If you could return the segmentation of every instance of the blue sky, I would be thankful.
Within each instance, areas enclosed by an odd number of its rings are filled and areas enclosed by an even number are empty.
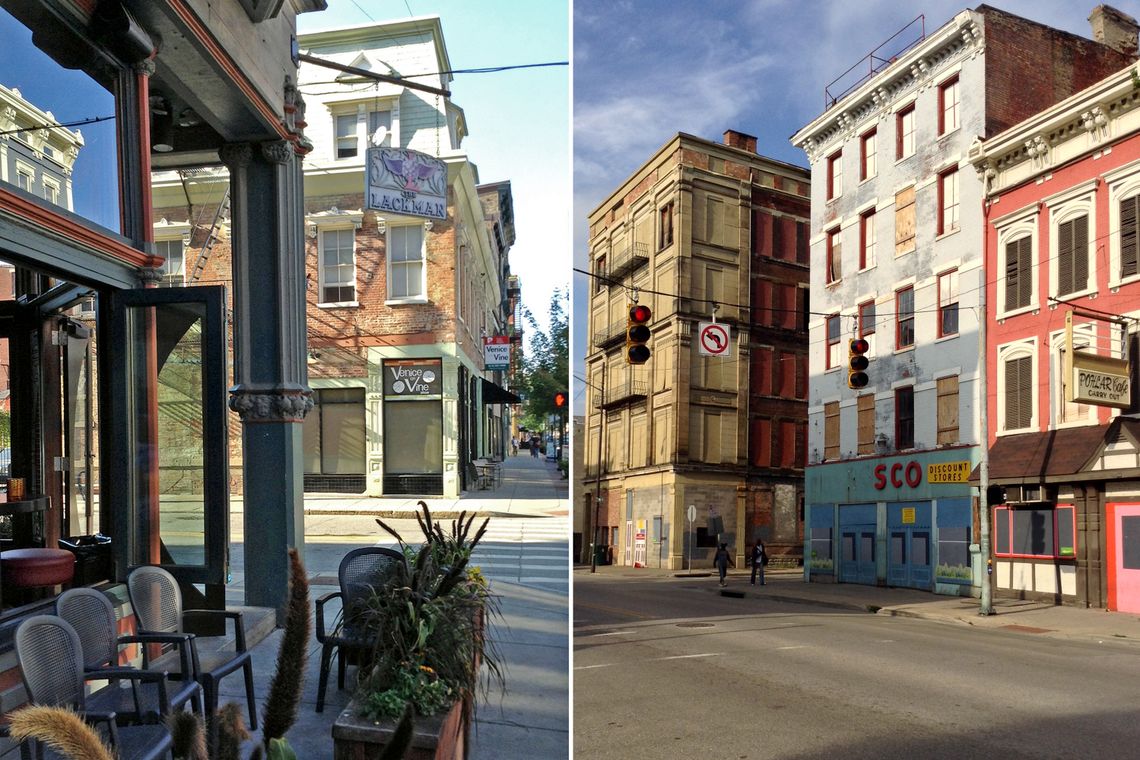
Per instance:
[[[712,0],[666,3],[649,0],[574,0],[574,267],[587,269],[587,214],[675,133],[684,132],[719,142],[727,128],[758,136],[758,153],[806,167],[806,155],[789,143],[790,136],[824,111],[824,87],[921,14],[928,36],[959,12],[978,5],[938,0],[923,3],[871,0],[856,3],[825,0]],[[991,6],[1091,39],[1087,17],[1096,3],[1067,0],[991,0]],[[583,377],[586,334],[586,276],[573,274],[572,373]],[[1113,7],[1140,18],[1140,1],[1112,2]],[[575,380],[574,413],[582,414],[583,388]]]
[[[512,272],[521,277],[523,301],[545,328],[553,289],[568,287],[570,270],[570,125],[569,65],[483,74],[456,74],[451,84],[453,102],[464,110],[470,133],[462,145],[478,168],[481,183],[511,180],[516,222],[516,243],[510,254]],[[297,24],[301,33],[349,25],[439,14],[453,70],[569,60],[569,7],[565,0],[404,0],[380,3],[373,0],[329,0],[327,11],[299,15]]]

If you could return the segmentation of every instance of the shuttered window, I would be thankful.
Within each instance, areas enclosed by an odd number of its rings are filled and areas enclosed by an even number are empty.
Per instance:
[[[875,399],[872,393],[860,395],[857,399],[857,420],[858,430],[857,453],[862,454],[875,453]]]
[[[1058,271],[1057,294],[1061,296],[1085,290],[1088,283],[1089,264],[1088,257],[1088,216],[1082,216],[1058,225],[1058,258],[1057,265]]]
[[[1006,262],[1005,303],[1004,310],[1008,311],[1027,306],[1031,303],[1032,283],[1031,238],[1027,236],[1006,244]]]
[[[829,402],[824,405],[825,427],[824,456],[826,460],[837,460],[840,456],[840,411],[838,402]]]
[[[1005,402],[1005,417],[1003,426],[1005,430],[1018,430],[1030,427],[1032,419],[1032,359],[1028,355],[1007,360],[1005,364],[1004,390]]]
[[[1120,201],[1120,278],[1133,276],[1140,273],[1138,263],[1138,217],[1140,217],[1140,194]]]
[[[937,441],[938,445],[959,443],[959,380],[957,375],[938,379],[937,384]]]
[[[913,250],[915,246],[915,190],[912,185],[896,194],[895,203],[895,220],[896,256]]]

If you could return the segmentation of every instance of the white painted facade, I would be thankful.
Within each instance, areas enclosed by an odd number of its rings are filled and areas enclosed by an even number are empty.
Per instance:
[[[898,387],[914,386],[914,443],[905,451],[924,451],[938,448],[937,380],[958,376],[958,445],[979,443],[978,404],[979,350],[977,326],[983,279],[982,184],[967,158],[969,146],[984,130],[984,18],[966,10],[799,131],[791,140],[808,154],[812,173],[808,465],[825,460],[825,405],[838,401],[840,412],[839,456],[842,460],[857,456],[857,395],[874,393],[876,455],[897,453],[895,395]],[[848,340],[858,336],[858,305],[873,301],[876,309],[867,389],[859,391],[847,387]],[[958,333],[939,337],[939,276],[957,270]],[[914,240],[912,249],[896,253],[898,193],[914,187]],[[940,186],[956,168],[958,189],[957,228],[939,232]],[[898,346],[897,292],[912,286],[914,300],[913,347]],[[939,132],[943,91],[957,77],[958,125]],[[898,160],[895,145],[907,111],[913,108],[914,153]],[[863,218],[873,212],[874,258],[860,269]],[[828,283],[828,237],[837,229],[841,246],[839,277]],[[862,179],[864,139],[875,132],[874,173]],[[839,341],[828,360],[827,315],[840,315]],[[836,159],[842,170],[831,177]]]

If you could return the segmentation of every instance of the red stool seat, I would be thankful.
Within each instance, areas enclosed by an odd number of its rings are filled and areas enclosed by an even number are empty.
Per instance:
[[[6,585],[16,588],[31,588],[51,586],[70,583],[74,575],[75,563],[75,554],[65,550],[49,548],[21,548],[0,552],[0,579]]]

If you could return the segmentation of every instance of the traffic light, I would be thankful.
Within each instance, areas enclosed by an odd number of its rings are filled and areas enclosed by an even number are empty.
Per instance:
[[[565,405],[566,401],[566,394],[563,392],[556,392],[553,397],[555,408],[561,408]]]
[[[869,360],[866,354],[869,349],[869,342],[861,338],[856,338],[849,341],[848,377],[847,383],[849,388],[860,389],[866,387],[869,382],[869,377],[866,371],[869,365]]]
[[[637,304],[630,304],[628,308],[628,317],[626,335],[626,358],[628,363],[636,365],[644,364],[650,357],[650,350],[647,343],[651,334],[648,324],[653,314],[648,306]]]

